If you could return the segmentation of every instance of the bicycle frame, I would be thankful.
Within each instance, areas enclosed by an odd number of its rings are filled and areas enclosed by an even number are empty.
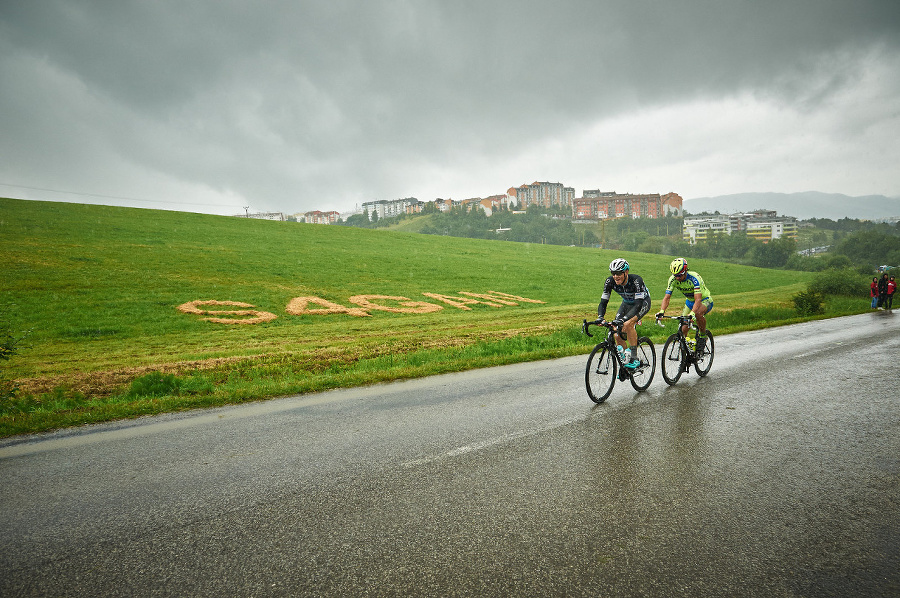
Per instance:
[[[696,335],[699,330],[695,316],[692,312],[689,316],[664,316],[656,321],[659,326],[664,328],[665,327],[661,320],[662,319],[669,319],[678,320],[679,323],[674,334],[677,334],[683,349],[687,350],[691,358],[695,357],[694,352],[689,345],[687,336],[682,332],[683,326],[688,326],[690,330],[694,330]]]
[[[656,364],[656,354],[652,343],[648,337],[639,337],[635,350],[635,354],[641,363],[634,369],[628,368],[617,349],[616,335],[622,337],[622,322],[607,322],[600,320],[591,322],[583,321],[583,331],[588,337],[593,337],[589,330],[591,325],[607,327],[608,332],[605,339],[598,342],[589,356],[585,376],[585,381],[589,397],[596,403],[602,403],[610,395],[616,380],[623,381],[628,379],[635,390],[640,392],[648,388],[654,376]]]
[[[684,326],[699,332],[694,313],[686,316],[663,316],[657,319],[657,323],[660,327],[664,327],[661,319],[668,319],[679,320],[676,332],[669,336],[663,347],[661,362],[661,373],[666,382],[670,385],[674,385],[684,372],[689,371],[692,365],[699,377],[705,377],[711,368],[714,357],[714,342],[712,333],[707,329],[706,334],[706,344],[702,352],[698,354],[695,347],[691,347],[687,336],[681,331]],[[673,367],[677,362],[677,369],[673,371]]]
[[[604,347],[615,355],[618,366],[624,370],[624,364],[617,350],[617,343],[614,336],[624,337],[623,325],[616,325],[615,321],[602,323],[598,321],[592,322],[588,322],[584,320],[583,329],[586,335],[593,338],[588,329],[591,325],[600,326],[607,328],[607,334],[604,340],[597,343],[597,347]],[[625,379],[620,377],[620,381]]]

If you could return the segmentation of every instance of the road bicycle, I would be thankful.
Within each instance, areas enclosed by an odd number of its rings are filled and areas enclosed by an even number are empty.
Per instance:
[[[590,322],[584,320],[583,331],[588,337],[594,337],[589,331],[590,326],[599,326],[608,329],[606,339],[595,346],[588,359],[585,376],[587,392],[591,400],[598,404],[603,403],[611,393],[617,378],[621,381],[628,379],[635,390],[640,392],[646,390],[652,382],[656,367],[656,353],[652,341],[647,337],[639,337],[635,355],[640,361],[640,365],[633,369],[625,367],[623,359],[617,350],[615,335],[622,333],[623,322],[617,321],[609,322],[602,320]]]
[[[663,345],[661,361],[661,373],[667,384],[672,385],[676,384],[682,374],[689,371],[692,365],[699,377],[705,377],[710,370],[714,359],[715,347],[713,335],[707,328],[705,345],[701,353],[697,353],[694,339],[686,337],[682,332],[683,326],[688,326],[695,331],[699,330],[693,313],[686,316],[665,316],[657,319],[657,323],[660,327],[664,327],[661,319],[670,319],[679,320],[676,332],[669,336]]]

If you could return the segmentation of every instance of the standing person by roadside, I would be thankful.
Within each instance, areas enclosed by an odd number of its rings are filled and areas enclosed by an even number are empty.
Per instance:
[[[878,306],[879,293],[878,292],[878,281],[877,277],[873,277],[872,282],[870,286],[871,304],[871,309],[876,309]]]
[[[896,289],[895,277],[891,276],[888,281],[887,286],[887,296],[886,300],[887,304],[886,308],[891,311],[892,307],[892,303],[893,295]]]
[[[883,310],[886,302],[887,296],[887,291],[888,277],[887,273],[883,273],[882,278],[878,282],[878,308]]]

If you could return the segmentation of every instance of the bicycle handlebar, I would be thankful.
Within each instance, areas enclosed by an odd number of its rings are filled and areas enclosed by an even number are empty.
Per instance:
[[[610,322],[600,319],[590,322],[585,319],[583,321],[583,332],[590,337],[594,336],[589,332],[589,328],[591,325],[604,327],[610,330],[614,330],[619,333],[621,333],[625,322],[623,322],[616,320]]]
[[[664,324],[660,321],[663,319],[670,319],[677,320],[683,325],[692,324],[695,317],[692,313],[691,315],[685,316],[681,315],[677,316],[668,316],[664,315],[656,318],[656,322],[660,327],[664,327]]]

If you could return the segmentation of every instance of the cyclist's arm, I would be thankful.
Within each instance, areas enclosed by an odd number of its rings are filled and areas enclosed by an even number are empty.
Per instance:
[[[664,313],[668,307],[670,302],[671,296],[671,291],[667,290],[662,300],[659,310],[660,313]]]
[[[604,319],[608,303],[608,298],[602,298],[598,306],[598,319]]]
[[[598,308],[598,319],[604,319],[604,318],[611,294],[612,284],[612,278],[608,277],[604,284],[604,288]]]

